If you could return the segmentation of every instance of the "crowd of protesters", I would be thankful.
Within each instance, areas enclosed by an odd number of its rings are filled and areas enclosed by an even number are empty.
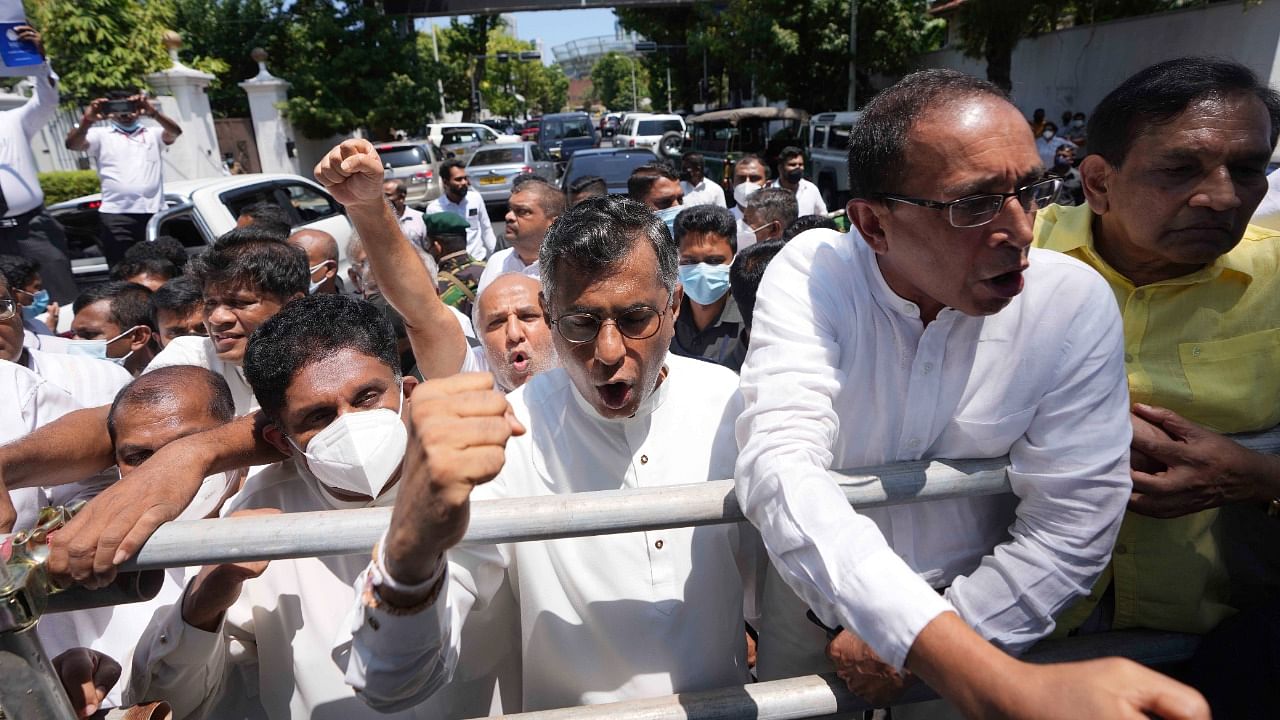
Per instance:
[[[64,269],[51,236],[0,234],[0,381],[13,401],[0,406],[0,531],[29,529],[43,506],[89,502],[50,542],[49,571],[62,581],[102,587],[161,524],[174,519],[237,518],[384,506],[391,521],[371,553],[171,568],[151,601],[47,615],[36,629],[76,710],[86,717],[138,707],[183,718],[458,718],[641,699],[833,671],[857,696],[890,707],[912,684],[927,683],[942,699],[893,707],[892,717],[1134,718],[1271,717],[1280,707],[1275,680],[1280,639],[1280,459],[1250,450],[1227,435],[1275,427],[1280,411],[1280,231],[1250,222],[1269,191],[1266,171],[1280,134],[1280,96],[1235,62],[1185,57],[1145,68],[1111,91],[1088,116],[1067,113],[1068,139],[1039,110],[1030,124],[995,85],[951,70],[912,73],[868,102],[849,139],[849,230],[842,232],[804,171],[802,150],[784,148],[774,169],[752,154],[737,161],[729,193],[706,178],[701,156],[638,167],[622,197],[590,177],[562,190],[535,176],[520,177],[511,194],[501,250],[462,164],[444,165],[445,195],[421,214],[366,140],[344,140],[313,171],[354,225],[344,277],[336,238],[315,228],[295,229],[273,204],[245,207],[235,227],[197,256],[172,239],[137,242],[154,197],[130,190],[151,169],[111,159],[174,142],[182,131],[140,95],[126,112],[95,101],[67,143],[100,155],[109,282],[72,295],[47,289]],[[732,478],[747,522],[500,544],[463,544],[473,500],[669,487]],[[830,472],[919,460],[1007,457],[1011,492],[854,510]],[[1018,658],[1044,638],[1132,628],[1203,634],[1196,657],[1157,672],[1118,658],[1039,666]],[[138,129],[136,114],[152,115],[160,128]],[[37,94],[56,87],[47,65]]]

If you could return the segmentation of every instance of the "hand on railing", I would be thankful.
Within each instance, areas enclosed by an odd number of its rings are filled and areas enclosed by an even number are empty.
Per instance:
[[[857,635],[847,630],[842,630],[826,645],[825,654],[835,667],[837,676],[845,682],[850,692],[878,707],[888,706],[910,685],[917,679],[907,670],[900,671],[885,662]]]
[[[1208,704],[1196,690],[1131,661],[1119,658],[1104,658],[1089,661],[1037,666],[1023,663],[1024,672],[1002,677],[999,682],[1007,684],[1011,703],[1002,717],[1042,720],[1074,720],[1080,718],[1095,720],[1143,720],[1152,716],[1168,720],[1211,720]]]

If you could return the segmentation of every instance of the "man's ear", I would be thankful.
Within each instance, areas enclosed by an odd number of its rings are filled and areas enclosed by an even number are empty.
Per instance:
[[[682,305],[683,295],[683,287],[681,282],[677,281],[672,295],[673,321],[678,319]]]
[[[336,277],[338,272],[338,265],[337,261],[328,260],[324,262],[328,267],[325,274],[325,279],[327,280]]]
[[[293,449],[292,444],[288,443],[282,430],[273,422],[267,422],[261,426],[261,435],[267,442],[280,452],[286,456],[293,456]]]
[[[131,337],[130,348],[131,352],[135,352],[144,348],[150,343],[155,335],[149,326],[140,326],[131,331]]]
[[[414,376],[410,375],[406,375],[402,377],[402,393],[404,398],[409,399],[414,389],[419,383],[418,379]]]
[[[887,214],[889,210],[882,205],[864,199],[856,198],[849,201],[846,207],[846,213],[851,223],[855,227],[872,250],[878,254],[885,254],[888,250],[888,244],[885,230],[882,223],[882,215]]]
[[[1109,209],[1109,189],[1110,183],[1116,171],[1104,158],[1095,153],[1085,157],[1078,169],[1081,177],[1084,194],[1087,202],[1093,212],[1098,215],[1104,215]]]

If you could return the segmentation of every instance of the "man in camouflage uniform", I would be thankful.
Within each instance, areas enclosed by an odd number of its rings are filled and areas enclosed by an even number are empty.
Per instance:
[[[439,265],[438,282],[438,293],[443,302],[470,316],[476,296],[476,289],[486,264],[468,255],[466,244],[468,224],[465,219],[453,213],[441,212],[425,215],[427,230],[427,248],[435,257]]]

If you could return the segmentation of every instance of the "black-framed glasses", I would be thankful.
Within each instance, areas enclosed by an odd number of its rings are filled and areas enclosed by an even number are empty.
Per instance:
[[[18,304],[13,299],[7,298],[0,298],[0,321],[8,320],[12,318],[16,312]]]
[[[876,194],[877,198],[928,208],[947,211],[949,224],[957,228],[971,228],[991,223],[1009,198],[1016,198],[1026,212],[1043,209],[1056,198],[1062,183],[1061,178],[1048,178],[1026,185],[1011,192],[974,195],[947,202],[902,196],[886,193]]]
[[[662,323],[663,311],[649,306],[640,306],[627,311],[615,317],[603,318],[593,313],[569,313],[551,321],[558,331],[569,343],[582,344],[594,340],[605,323],[612,322],[620,334],[628,338],[638,340],[646,339],[657,333]]]

